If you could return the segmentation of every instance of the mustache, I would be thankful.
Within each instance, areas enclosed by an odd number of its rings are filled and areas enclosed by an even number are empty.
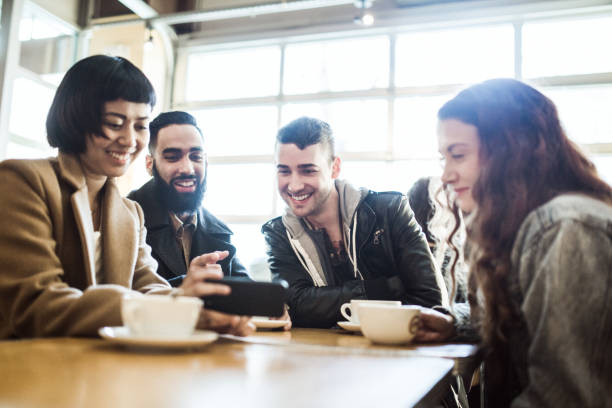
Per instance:
[[[193,180],[197,182],[198,182],[197,177],[194,175],[183,175],[172,178],[170,181],[171,184],[177,181],[188,180]]]

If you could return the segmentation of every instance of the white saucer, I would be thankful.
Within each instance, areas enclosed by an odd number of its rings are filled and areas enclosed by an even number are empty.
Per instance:
[[[176,349],[180,349],[201,347],[217,340],[218,336],[217,332],[202,330],[196,330],[192,335],[184,337],[161,337],[135,336],[131,335],[128,328],[122,326],[120,327],[103,327],[98,330],[99,335],[103,338],[113,343],[128,346],[139,348],[153,348]]]
[[[266,317],[252,317],[251,322],[259,329],[275,329],[283,327],[291,321],[287,320],[272,320]]]
[[[348,331],[355,332],[361,332],[361,327],[359,323],[355,323],[348,321],[338,321],[337,324],[342,328]]]

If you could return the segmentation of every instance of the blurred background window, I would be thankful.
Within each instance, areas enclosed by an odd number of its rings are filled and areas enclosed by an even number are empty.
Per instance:
[[[76,60],[76,29],[54,16],[33,2],[25,1],[19,26],[19,61],[12,87],[12,96],[10,106],[10,117],[8,125],[9,137],[5,158],[37,158],[51,156],[57,152],[47,144],[45,124],[46,117],[56,89],[65,73]]]
[[[301,116],[316,117],[329,123],[334,131],[337,152],[342,158],[341,176],[355,185],[382,191],[393,190],[405,193],[418,178],[441,174],[436,135],[437,110],[460,90],[472,84],[496,77],[512,77],[526,80],[551,98],[557,104],[567,135],[586,150],[605,179],[610,180],[612,172],[612,85],[599,83],[588,74],[612,74],[612,54],[608,42],[612,35],[612,17],[586,17],[579,19],[554,18],[534,20],[481,21],[475,24],[416,29],[397,27],[368,36],[335,33],[335,38],[279,39],[278,46],[252,47],[233,44],[227,51],[195,49],[188,53],[183,101],[176,101],[191,107],[207,137],[210,165],[209,190],[204,204],[235,229],[242,260],[257,270],[265,269],[264,242],[259,230],[264,221],[283,213],[285,205],[277,192],[273,162],[275,135],[278,128]],[[558,77],[557,81],[538,81],[542,77]],[[222,104],[207,101],[233,98]]]
[[[482,81],[483,79],[497,77],[512,77],[514,73],[514,27],[509,24],[420,32],[398,35],[396,49],[396,75],[395,82],[396,86],[419,86],[449,84],[465,84]]]
[[[550,77],[556,76],[612,72],[612,52],[610,52],[610,40],[612,36],[612,17],[605,17],[524,23],[522,36],[523,64],[523,76],[527,78]]]
[[[383,88],[388,86],[389,68],[389,39],[385,37],[368,37],[329,41],[323,41],[293,44],[287,45],[285,51],[285,60],[283,84],[283,90],[285,94],[301,94],[332,91],[330,92],[366,89]]]
[[[228,99],[274,95],[279,92],[280,58],[280,47],[261,47],[205,53],[199,53],[190,55],[188,60],[186,96],[187,101]]]

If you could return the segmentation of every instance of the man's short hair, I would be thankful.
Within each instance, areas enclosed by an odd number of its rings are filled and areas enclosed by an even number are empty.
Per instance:
[[[67,71],[56,92],[46,120],[47,138],[50,146],[58,148],[62,153],[79,154],[85,152],[86,146],[86,138],[91,135],[103,135],[102,127],[104,107],[105,103],[121,99],[131,102],[148,104],[153,107],[156,101],[154,88],[143,72],[125,58],[102,55],[95,55],[82,59],[76,63]]]
[[[335,154],[334,137],[330,125],[323,121],[315,118],[307,117],[301,117],[291,122],[280,129],[277,134],[276,143],[289,144],[296,144],[301,151],[309,146],[321,143],[324,147],[328,149],[330,156],[330,161],[334,160]]]
[[[176,124],[177,125],[186,124],[194,126],[199,132],[201,137],[204,138],[201,130],[198,126],[195,118],[189,113],[182,111],[170,111],[159,114],[149,125],[150,136],[149,145],[149,150],[150,154],[154,153],[157,143],[158,134],[160,130],[168,126]]]

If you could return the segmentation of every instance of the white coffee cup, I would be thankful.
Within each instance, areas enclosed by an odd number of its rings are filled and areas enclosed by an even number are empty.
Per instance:
[[[420,318],[420,313],[421,307],[412,305],[398,306],[375,304],[360,304],[358,308],[361,322],[361,330],[365,337],[375,343],[388,344],[404,344],[412,341],[418,329]]]
[[[131,335],[136,336],[177,337],[185,337],[191,335],[195,328],[203,303],[201,299],[195,297],[181,296],[175,297],[160,295],[129,295],[123,298],[121,312],[124,325],[129,329]]]
[[[359,325],[360,321],[358,309],[358,305],[363,304],[384,304],[389,305],[400,306],[402,302],[398,301],[372,300],[357,299],[353,299],[349,303],[345,303],[341,306],[340,310],[343,317],[352,323]]]

